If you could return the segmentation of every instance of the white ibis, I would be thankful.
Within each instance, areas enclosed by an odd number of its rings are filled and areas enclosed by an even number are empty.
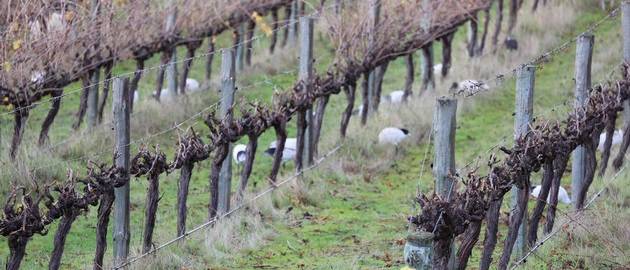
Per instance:
[[[614,131],[612,139],[612,145],[618,145],[622,143],[624,134],[622,130],[618,130]],[[606,137],[607,134],[604,132],[600,134],[598,149],[599,151],[603,151],[604,149],[604,145]]]
[[[297,146],[297,139],[295,138],[287,138],[285,142],[285,146],[283,151],[282,154],[282,161],[283,163],[291,160],[295,158]],[[265,154],[270,155],[268,156],[274,157],[277,147],[277,141],[274,141],[270,143],[269,147],[266,151],[265,149]]]
[[[389,127],[384,129],[378,134],[379,144],[388,144],[396,146],[409,136],[409,132],[407,129],[401,128],[391,127]]]
[[[558,202],[560,202],[566,204],[571,204],[571,199],[568,194],[566,190],[562,187],[559,187],[558,198]],[[531,194],[532,197],[538,198],[539,194],[541,190],[541,185],[538,185],[533,187]],[[549,203],[549,199],[550,193],[546,201]]]

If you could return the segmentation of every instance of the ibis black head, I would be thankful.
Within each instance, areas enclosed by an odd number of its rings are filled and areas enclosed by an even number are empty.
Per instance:
[[[456,91],[459,87],[458,82],[453,82],[450,88],[451,91]]]
[[[508,36],[505,41],[505,45],[508,50],[518,50],[518,41],[512,37],[510,36]]]
[[[410,134],[409,133],[409,130],[402,128],[398,128],[406,135]]]
[[[268,148],[268,149],[264,151],[264,153],[270,156],[274,156],[276,151],[276,148]]]

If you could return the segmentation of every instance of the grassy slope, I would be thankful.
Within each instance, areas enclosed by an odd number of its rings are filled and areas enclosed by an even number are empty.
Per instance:
[[[278,224],[274,226],[278,235],[264,247],[246,251],[231,259],[218,261],[215,265],[219,268],[232,269],[264,268],[347,269],[383,268],[402,265],[402,250],[406,233],[405,216],[414,212],[411,201],[417,187],[422,192],[432,192],[432,181],[430,167],[422,173],[420,165],[425,155],[426,144],[408,147],[404,158],[395,162],[391,169],[380,173],[371,182],[343,177],[330,177],[321,179],[330,184],[329,195],[312,206],[304,206],[293,209],[290,225]],[[471,105],[466,105],[459,117],[456,141],[457,147],[457,160],[460,167],[479,156],[481,165],[489,155],[485,152],[505,137],[509,146],[513,127],[514,94],[513,90],[514,80],[510,79],[490,94],[475,97],[478,101]],[[573,47],[542,66],[537,72],[535,102],[535,115],[553,119],[563,116],[567,108],[561,103],[572,98]],[[530,259],[530,267],[570,267],[573,258],[557,255],[546,258]],[[581,14],[572,31],[566,34],[565,38],[576,35],[580,29],[600,18],[601,12],[592,11]],[[598,40],[610,40],[618,37],[619,22],[604,24],[596,34]],[[400,63],[390,66],[387,78],[401,78],[404,66]],[[474,268],[478,263],[480,252],[479,247],[474,253],[469,265]],[[500,231],[501,236],[495,257],[497,259],[506,229],[504,224]],[[393,80],[387,80],[385,89],[394,89]],[[559,217],[569,209],[565,206],[560,206]],[[565,188],[571,184],[568,177],[562,181]],[[532,178],[534,183],[538,183],[540,178],[537,174]],[[594,78],[603,78],[601,71]],[[314,217],[305,219],[306,212]],[[611,66],[615,62],[598,64]],[[469,103],[471,99],[465,99],[463,103]],[[507,204],[503,212],[508,212]],[[561,234],[557,238],[566,237]]]
[[[320,174],[329,189],[329,196],[323,196],[314,203],[290,203],[294,208],[287,220],[272,222],[276,237],[263,247],[238,253],[234,258],[214,260],[203,255],[202,243],[196,242],[185,246],[184,251],[192,259],[222,268],[245,268],[261,265],[294,268],[303,265],[307,268],[347,268],[352,265],[374,268],[400,264],[401,242],[405,235],[404,217],[412,211],[411,200],[418,183],[419,168],[426,146],[410,146],[404,159],[395,162],[391,170],[380,173],[368,183],[363,181],[363,177],[355,177],[348,179],[337,174]],[[496,142],[497,138],[511,133],[511,118],[504,115],[510,115],[514,95],[507,91],[514,82],[508,81],[505,88],[499,90],[468,110],[460,119],[457,141],[458,145],[468,145],[458,148],[458,163],[463,164]],[[63,263],[65,268],[78,268],[86,265],[91,259],[94,243],[94,210],[77,221],[68,239]],[[573,54],[567,53],[558,58],[541,72],[537,78],[537,110],[568,98],[569,91],[564,90],[563,94],[543,96],[538,94],[553,89],[566,89],[570,82],[570,75],[564,76],[562,82],[555,80],[552,74],[566,74],[571,68]],[[158,216],[157,241],[161,242],[174,236],[175,227],[174,208],[177,173],[164,178],[161,187],[163,194]],[[270,76],[261,74],[270,70],[264,70],[242,78],[243,85],[269,78],[270,83],[261,84],[240,94],[250,100],[259,99],[267,101],[276,87],[283,89],[293,84],[296,73],[281,73]],[[189,202],[189,225],[199,224],[205,218],[208,200],[207,185],[208,172],[206,164],[201,164],[200,169],[195,171]],[[50,234],[44,237],[37,236],[29,244],[24,266],[29,269],[45,267],[52,247],[53,226]],[[142,229],[145,180],[134,180],[132,187],[132,246],[139,247]],[[77,104],[78,94],[66,99],[51,134],[53,143],[67,137],[71,132],[69,128],[75,108],[71,104]],[[331,102],[324,129],[335,133],[344,97],[334,97]],[[395,89],[401,87],[404,70],[401,60],[390,67],[384,89]],[[259,154],[253,179],[263,183],[271,161]],[[318,68],[323,69],[329,61],[330,56],[318,41]],[[427,193],[432,187],[428,165],[420,182],[420,190]],[[172,133],[155,139],[150,142],[170,146],[176,135]],[[149,75],[143,82],[142,88],[145,98],[152,91],[153,75]],[[588,13],[579,20],[576,30],[596,19],[598,15]],[[191,77],[202,78],[202,61],[196,61]],[[45,114],[44,105],[32,120],[30,130],[35,130],[33,123],[39,123]],[[267,133],[260,140],[261,149],[273,139],[273,134]],[[117,72],[128,72],[133,70],[133,63],[127,63],[118,68]],[[212,95],[203,94],[201,103],[209,104],[217,99]],[[6,258],[6,245],[2,245],[0,255],[2,259]],[[311,220],[303,220],[303,215],[307,212],[315,217]],[[289,203],[285,202],[280,205],[282,211],[287,209]],[[81,168],[80,162],[72,162],[73,167]],[[108,154],[103,154],[101,160],[109,160]],[[290,64],[278,70],[292,69]],[[615,28],[608,28],[605,33],[612,33]],[[107,150],[110,144],[103,144],[101,148]],[[230,44],[223,36],[222,44]],[[156,65],[156,59],[146,65]],[[169,154],[174,149],[164,147]],[[493,110],[482,110],[492,105]],[[215,71],[219,63],[215,60]]]

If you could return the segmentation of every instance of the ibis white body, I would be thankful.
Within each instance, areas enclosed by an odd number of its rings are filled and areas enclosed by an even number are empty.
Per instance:
[[[438,63],[433,66],[433,71],[434,75],[441,75],[442,67],[443,69],[443,65],[442,63]]]
[[[160,100],[169,100],[173,98],[174,97],[173,93],[170,92],[169,89],[162,89],[160,93]],[[153,93],[154,98],[156,95],[157,97],[157,93],[155,90]]]
[[[196,80],[191,78],[187,78],[186,81],[186,91],[195,92],[199,91],[200,89],[200,83]]]
[[[358,106],[356,109],[355,108],[352,112],[352,115],[360,115],[363,111],[363,105]]]
[[[246,152],[247,146],[243,144],[239,144],[235,145],[232,151],[232,157],[235,163],[237,164],[241,164],[245,162],[246,158]]]
[[[36,83],[43,83],[44,81],[43,82],[46,73],[42,71],[34,71],[31,75],[31,82]]]
[[[618,130],[614,131],[612,139],[612,145],[618,145],[622,143],[623,139],[623,135],[624,135],[622,130]],[[600,134],[598,149],[599,151],[603,151],[604,149],[604,145],[607,134],[605,132]]]
[[[385,96],[384,95],[384,100],[387,102],[391,104],[398,104],[402,103],[404,95],[404,91],[402,90],[398,90],[390,93]]]
[[[490,88],[487,84],[482,81],[476,80],[463,80],[458,83],[454,83],[452,87],[457,93],[460,93],[473,94],[480,91],[485,91],[490,89]]]
[[[389,127],[384,129],[380,132],[378,136],[379,144],[384,144],[397,145],[407,138],[409,134],[409,131],[405,129],[401,128],[391,127]]]
[[[287,138],[285,142],[285,146],[282,153],[282,162],[284,162],[292,160],[295,158],[297,146],[297,139],[295,138]],[[277,141],[274,141],[270,143],[269,148],[264,152],[268,155],[273,157],[275,154],[277,147]]]
[[[558,202],[560,202],[564,204],[571,204],[571,198],[570,198],[568,193],[563,187],[559,187],[558,198]],[[539,195],[541,190],[541,185],[536,185],[533,189],[531,193],[531,196],[538,198]],[[549,194],[547,200],[548,204],[549,202],[549,198],[551,194]]]

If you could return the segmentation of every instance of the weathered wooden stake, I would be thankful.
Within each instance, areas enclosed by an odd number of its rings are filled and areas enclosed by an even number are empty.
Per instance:
[[[129,253],[130,229],[129,231],[130,211],[129,205],[130,199],[130,189],[128,172],[130,167],[130,118],[128,93],[129,89],[129,82],[128,78],[115,78],[113,84],[113,115],[114,127],[116,138],[115,163],[116,167],[122,169],[126,175],[126,184],[114,190],[115,196],[114,221],[115,221],[113,234],[114,246],[114,265],[119,265],[125,262]]]
[[[219,115],[220,118],[231,118],[232,114],[228,113],[233,107],[235,91],[235,75],[236,71],[235,68],[236,64],[233,49],[224,49],[222,55],[221,78],[221,92],[222,96]],[[232,146],[230,145],[227,156],[223,162],[220,173],[219,184],[218,202],[217,213],[220,215],[226,213],[230,208],[231,181],[232,177]]]
[[[625,1],[621,3],[622,15],[622,21],[623,43],[623,58],[626,63],[630,63],[630,1]],[[626,100],[624,103],[624,122],[626,127],[630,126],[630,100]]]
[[[171,55],[169,64],[166,68],[166,72],[167,88],[169,92],[173,95],[178,95],[178,81],[177,58],[177,49],[174,45],[170,53]],[[168,32],[171,32],[175,30],[175,24],[177,16],[177,8],[175,5],[172,13],[168,15],[167,20],[166,27]]]
[[[455,175],[455,159],[454,155],[455,151],[456,114],[457,108],[457,99],[442,97],[437,99],[435,114],[433,121],[433,135],[435,139],[434,145],[435,149],[433,169],[433,173],[435,180],[435,192],[443,198],[450,198],[451,193],[454,188],[454,180],[450,177]]]
[[[87,123],[88,131],[93,131],[98,123],[98,109],[99,93],[100,69],[96,69],[92,74],[90,80],[91,84],[88,90],[87,109]]]
[[[589,94],[588,92],[591,86],[591,68],[594,39],[593,34],[585,33],[578,37],[576,48],[575,73],[575,80],[576,84],[575,93],[576,100],[575,105],[576,108],[582,108],[587,102]],[[572,168],[572,187],[572,200],[574,209],[580,209],[582,203],[579,199],[579,192],[584,189],[586,178],[586,169],[588,156],[587,151],[585,146],[581,145],[576,148],[573,153]]]
[[[380,66],[370,71],[368,78],[368,107],[363,109],[367,110],[368,115],[372,114],[376,110],[377,106],[375,102],[376,98],[377,87],[378,81],[377,82],[378,73],[382,71]],[[370,24],[371,29],[369,37],[369,47],[373,48],[376,37],[376,34],[378,30],[378,26],[380,18],[381,8],[381,0],[371,0],[370,3],[370,13],[369,13],[371,25]]]
[[[297,0],[293,0],[290,5],[290,10],[286,11],[290,11],[290,15],[287,27],[288,29],[288,34],[287,43],[290,47],[294,47],[297,43],[297,25],[298,21],[297,16],[298,11],[299,13]]]
[[[527,226],[528,222],[527,208],[527,204],[529,193],[529,175],[524,175],[522,180],[525,184],[521,189],[516,186],[512,186],[511,197],[511,205],[512,209],[509,229],[500,263],[500,267],[507,267],[511,254],[514,253],[515,257],[519,258],[526,252],[527,244]],[[535,80],[535,73],[536,67],[531,65],[520,67],[516,72],[516,90],[515,113],[514,139],[517,140],[525,136],[529,130],[533,117],[533,103]]]
[[[241,72],[244,68],[245,58],[245,46],[244,42],[246,39],[245,26],[246,25],[242,24],[238,26],[238,41],[235,40],[236,44],[235,43],[236,54],[235,58],[236,70]]]
[[[434,151],[433,175],[435,179],[435,193],[445,200],[450,200],[452,194],[455,189],[455,179],[452,177],[456,174],[455,161],[455,143],[456,123],[457,99],[444,97],[437,99],[433,123]],[[454,260],[455,256],[453,246],[453,239],[434,241],[433,246],[434,250],[433,267],[439,269],[446,269],[446,265],[450,270],[454,265]]]
[[[304,85],[303,91],[310,92],[311,90],[311,81],[313,74],[313,33],[314,19],[310,17],[301,17],[299,23],[300,29],[300,33],[299,37],[300,41],[299,72],[299,79]],[[305,112],[306,126],[303,147],[303,167],[307,165],[313,165],[313,120],[312,106]],[[298,146],[302,143],[298,142]]]

